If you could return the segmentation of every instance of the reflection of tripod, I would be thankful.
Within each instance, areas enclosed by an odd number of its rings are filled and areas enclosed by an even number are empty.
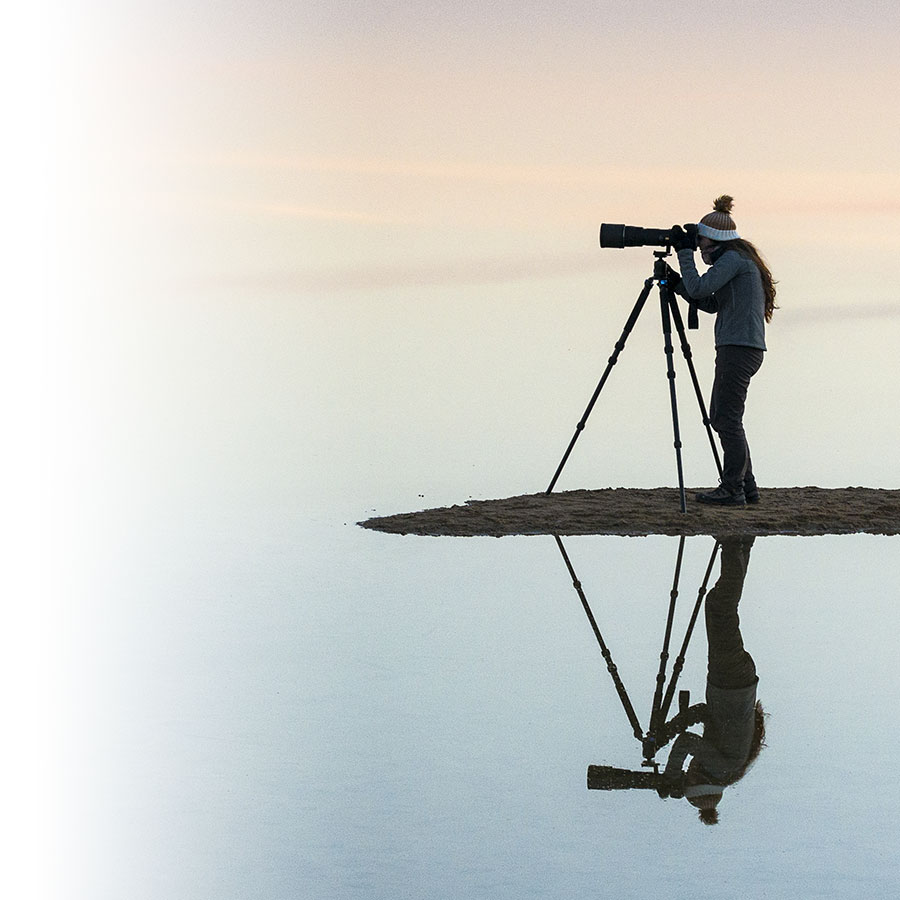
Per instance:
[[[658,284],[670,396],[681,508],[681,512],[686,512],[686,505],[681,450],[681,443],[676,396],[672,336],[672,322],[674,322],[692,381],[719,475],[722,470],[709,419],[693,363],[691,350],[685,334],[684,324],[668,279],[668,267],[665,259],[671,252],[667,249],[662,251],[654,251],[655,262],[653,275],[646,280],[605,369],[546,492],[551,493],[607,379],[621,352],[630,333],[640,314],[652,288],[654,281]]]
[[[669,657],[669,648],[685,543],[684,535],[680,539],[660,661],[647,732],[643,732],[632,704],[608,648],[605,643],[582,587],[560,537],[554,534],[557,544],[598,643],[617,692],[636,739],[641,742],[643,754],[642,766],[653,768],[653,779],[649,773],[631,773],[649,776],[636,779],[635,787],[659,787],[661,783],[655,756],[658,750],[663,747],[678,733],[693,723],[687,721],[689,698],[689,691],[679,691],[679,714],[667,722],[678,679],[684,666],[686,652],[704,599],[719,545],[716,541],[692,612],[680,650],[673,666],[669,683],[666,687],[666,670]],[[589,770],[589,787],[596,787],[603,782],[603,775],[628,771],[592,766]],[[605,789],[627,786],[612,778],[615,783]]]

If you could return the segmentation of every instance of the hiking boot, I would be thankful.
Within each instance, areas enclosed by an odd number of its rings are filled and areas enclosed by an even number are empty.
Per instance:
[[[727,487],[721,483],[714,491],[696,494],[696,500],[701,503],[730,506],[744,506],[746,502],[745,494],[742,488],[735,491]]]
[[[760,494],[758,488],[755,483],[751,484],[744,483],[744,495],[747,504],[756,504],[760,502]]]

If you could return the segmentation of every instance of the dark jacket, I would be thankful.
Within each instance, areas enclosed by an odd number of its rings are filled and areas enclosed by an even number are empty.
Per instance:
[[[665,770],[667,776],[673,777],[679,773],[688,755],[692,756],[715,783],[724,785],[732,782],[743,772],[750,754],[755,727],[755,712],[757,692],[757,682],[745,688],[723,689],[708,683],[706,702],[690,709],[704,724],[703,736],[688,732],[681,733],[673,743]]]
[[[683,249],[677,253],[682,278],[680,290],[692,303],[705,312],[717,314],[715,326],[715,346],[732,345],[747,346],[765,350],[765,296],[760,272],[752,260],[734,250],[725,250],[718,256],[710,269],[701,276],[696,268],[692,249]]]

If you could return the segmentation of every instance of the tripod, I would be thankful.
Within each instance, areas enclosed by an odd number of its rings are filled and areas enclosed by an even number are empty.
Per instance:
[[[674,355],[672,339],[672,325],[673,321],[680,340],[681,350],[687,364],[718,472],[721,478],[722,469],[712,430],[693,363],[691,349],[686,336],[682,318],[669,282],[666,258],[671,254],[668,248],[662,251],[654,251],[655,261],[653,275],[646,280],[599,382],[589,402],[546,492],[551,494],[559,477],[613,367],[616,363],[652,289],[654,283],[658,284],[662,327],[667,366],[681,509],[685,514],[686,504],[681,449],[681,443],[675,383]]]
[[[689,691],[679,691],[679,713],[669,721],[668,716],[697,618],[707,592],[707,587],[720,545],[717,540],[710,556],[690,617],[682,643],[667,684],[666,672],[685,544],[685,536],[680,538],[658,671],[647,731],[643,732],[637,715],[599,628],[583,589],[559,535],[553,535],[598,643],[634,736],[641,744],[643,755],[642,766],[652,768],[654,776],[658,776],[658,764],[655,759],[657,751],[666,745],[678,731],[687,727]],[[646,778],[632,786],[659,787],[658,779]],[[600,777],[599,767],[592,767],[594,778]],[[615,781],[614,787],[628,786]]]

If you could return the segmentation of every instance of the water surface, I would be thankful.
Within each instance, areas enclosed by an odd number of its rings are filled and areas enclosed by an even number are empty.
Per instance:
[[[640,768],[641,754],[553,537],[421,538],[370,533],[354,524],[368,516],[540,490],[551,474],[620,324],[619,310],[586,302],[597,285],[554,284],[583,302],[564,315],[533,296],[523,308],[512,286],[497,286],[484,306],[441,292],[316,300],[289,296],[165,298],[105,309],[77,326],[96,349],[59,388],[61,402],[76,402],[65,437],[84,449],[62,459],[70,540],[59,549],[58,694],[65,745],[64,879],[86,896],[148,898],[311,898],[647,896],[892,896],[900,883],[896,852],[900,789],[892,775],[893,727],[900,711],[895,634],[899,626],[897,538],[862,535],[756,539],[740,607],[743,638],[757,665],[768,743],[750,772],[721,800],[719,825],[707,828],[687,802],[646,791],[588,791],[588,765]],[[567,538],[565,546],[644,727],[652,701],[679,539],[584,536]],[[840,424],[858,400],[861,416],[878,403],[850,376],[813,406],[762,402],[779,382],[796,396],[787,354],[773,353],[752,414],[755,458],[768,483],[897,487],[875,441],[897,427],[881,421],[874,436]],[[675,483],[662,353],[652,326],[621,361],[615,389],[594,414],[560,488]],[[687,539],[673,635],[681,635],[714,542],[706,536]],[[702,624],[692,638],[679,684],[697,700],[705,692],[706,650]],[[783,331],[820,382],[830,366],[805,352],[836,335],[826,323],[802,333]],[[698,484],[711,469],[699,427],[685,431],[687,479]],[[877,322],[864,336],[877,347]]]

